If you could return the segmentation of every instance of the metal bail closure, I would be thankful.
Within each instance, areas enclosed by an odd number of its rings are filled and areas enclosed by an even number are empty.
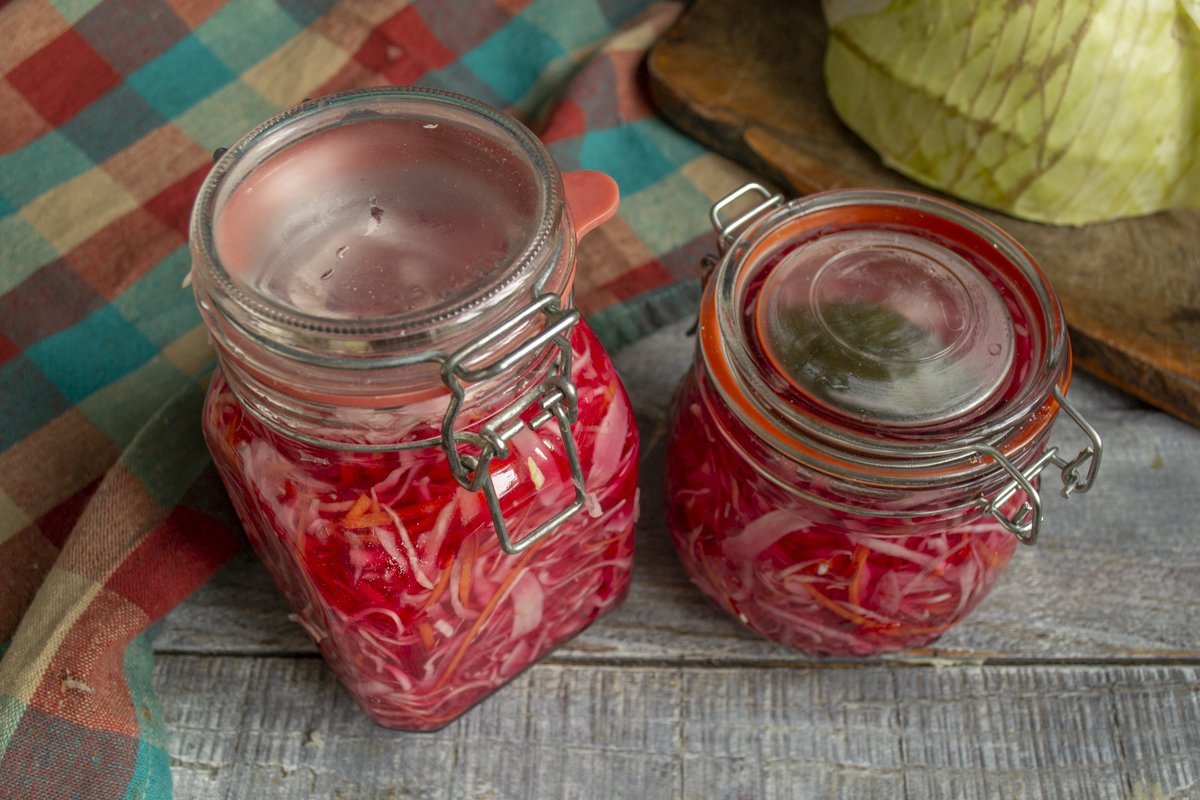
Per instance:
[[[752,182],[744,185],[714,204],[710,213],[710,220],[719,237],[718,241],[719,249],[723,252],[734,239],[739,229],[760,215],[783,204],[783,195],[771,192],[760,184]],[[727,223],[723,220],[722,212],[742,197],[754,193],[762,200],[754,207]]]
[[[460,485],[470,491],[484,493],[501,548],[508,554],[517,554],[532,546],[585,506],[586,492],[580,459],[570,426],[577,417],[577,390],[570,378],[572,358],[569,335],[580,316],[575,309],[562,309],[558,295],[543,294],[506,322],[479,339],[447,357],[442,364],[441,375],[452,396],[441,425],[442,443],[452,473]],[[527,424],[519,417],[536,403],[542,410],[528,422],[529,428],[536,430],[552,419],[557,422],[575,490],[575,500],[516,543],[511,537],[489,469],[492,460],[509,456],[508,441]],[[558,353],[550,374],[537,385],[524,393],[475,432],[455,432],[455,423],[464,402],[467,385],[496,377],[512,368],[531,355],[551,345],[557,346]],[[545,314],[546,324],[542,331],[517,347],[480,366],[470,368],[464,365],[494,342],[513,332],[539,314]],[[460,452],[460,446],[479,449],[477,456]]]
[[[713,205],[710,212],[710,220],[714,229],[718,235],[718,252],[724,253],[740,228],[757,217],[771,209],[783,205],[784,199],[781,194],[771,192],[760,184],[752,182],[746,184],[730,193]],[[744,196],[754,193],[762,199],[757,205],[728,223],[723,220],[722,213],[731,205]],[[705,288],[720,260],[718,255],[708,254],[701,259],[701,287]],[[694,335],[698,327],[699,317],[688,330],[688,335]]]
[[[1024,473],[997,449],[986,445],[978,445],[973,448],[976,452],[994,459],[1013,479],[1000,490],[990,501],[982,497],[978,499],[985,513],[991,514],[1023,544],[1034,545],[1039,534],[1043,516],[1041,498],[1033,482],[1051,464],[1059,469],[1063,486],[1060,493],[1065,499],[1076,493],[1087,493],[1094,484],[1102,457],[1103,447],[1099,434],[1066,399],[1056,385],[1051,391],[1058,404],[1089,438],[1090,444],[1069,461],[1059,456],[1057,447],[1048,448]],[[1027,499],[1011,518],[1000,509],[1019,489],[1024,491]],[[1081,470],[1086,465],[1087,473],[1081,476]]]

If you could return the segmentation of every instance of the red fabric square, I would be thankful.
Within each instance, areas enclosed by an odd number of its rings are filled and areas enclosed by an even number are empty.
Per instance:
[[[34,700],[41,703],[29,708],[20,716],[0,766],[0,798],[26,800],[64,800],[68,798],[102,798],[125,797],[137,762],[139,744],[135,727],[130,734],[109,731],[107,725],[99,729],[79,722],[96,718],[89,710],[99,705],[95,699],[100,693],[90,676],[85,683],[91,691],[66,689],[64,682],[67,676],[78,680],[75,671],[68,676],[63,666],[55,662],[51,667],[59,672],[46,674]],[[131,709],[127,713],[132,721],[132,709],[127,690],[119,702]],[[25,792],[23,787],[29,787],[37,791]],[[86,650],[87,644],[80,644],[81,652]]]
[[[186,241],[186,236],[164,224],[144,209],[138,208],[112,222],[70,252],[66,258],[76,272],[110,301],[148,272],[160,261]]]
[[[211,164],[205,164],[159,193],[144,204],[145,209],[166,226],[174,230],[186,239],[188,233],[191,210],[199,189],[211,168]]]
[[[119,75],[74,29],[65,32],[11,70],[7,79],[47,121],[54,125],[61,125],[118,83]]]
[[[6,641],[12,637],[18,625],[59,554],[59,549],[50,543],[34,525],[28,525],[0,543],[0,564],[4,564],[4,582],[0,584],[0,642]]]
[[[356,60],[371,69],[384,72],[390,82],[397,84],[411,84],[430,70],[448,66],[455,58],[455,54],[438,40],[414,6],[408,6],[380,25],[371,35],[355,55]]]
[[[178,16],[190,27],[194,29],[198,27],[218,10],[226,4],[227,0],[168,0],[168,4],[172,7]]]
[[[100,484],[99,478],[74,494],[42,516],[37,522],[37,526],[45,538],[60,549],[64,546],[70,534],[88,502]]]
[[[564,100],[555,107],[550,120],[541,136],[544,143],[548,145],[556,141],[582,135],[586,129],[586,121],[584,113],[578,104],[571,100]]]
[[[15,355],[20,352],[20,348],[6,336],[0,332],[0,366],[2,366]]]
[[[618,113],[627,124],[651,115],[655,112],[649,103],[651,92],[648,83],[648,73],[643,67],[646,55],[642,50],[609,52],[608,56],[615,74],[612,86],[616,93]]]
[[[43,792],[29,798],[106,798],[123,797],[135,760],[139,727],[124,674],[124,658],[128,643],[150,623],[143,611],[115,593],[99,592],[66,632],[29,701],[29,707],[47,712],[62,720],[84,724],[92,730],[88,738],[98,738],[105,731],[123,735],[120,740],[133,748],[134,753],[114,753],[103,769],[87,770],[97,780],[100,773],[128,771],[119,782],[120,790],[102,789],[84,790],[76,785],[71,792]],[[28,741],[34,734],[18,732],[13,741]],[[48,782],[34,785],[54,786]]]
[[[618,301],[627,300],[645,291],[665,285],[672,281],[672,276],[660,261],[652,260],[624,273],[617,278],[604,284],[601,288],[612,295]]]
[[[177,506],[134,550],[110,576],[104,587],[141,608],[153,621],[162,616],[208,579],[242,548],[242,540],[239,535],[214,518],[182,506]]]
[[[29,347],[45,338],[75,325],[104,304],[104,299],[63,260],[58,259],[47,264],[0,297],[0,330],[13,341],[24,347]]]
[[[20,148],[49,131],[51,127],[7,81],[0,81],[0,107],[3,111],[0,115],[0,157]]]

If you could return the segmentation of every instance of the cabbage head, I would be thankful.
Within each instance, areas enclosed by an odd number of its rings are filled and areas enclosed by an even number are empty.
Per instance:
[[[1072,225],[1146,214],[1168,208],[1200,209],[1200,0],[824,0],[823,9],[830,33],[825,65],[826,90],[840,118],[880,154],[886,164],[916,180],[968,201],[1036,221]]]

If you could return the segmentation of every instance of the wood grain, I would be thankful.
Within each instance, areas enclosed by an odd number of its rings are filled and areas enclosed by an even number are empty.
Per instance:
[[[1200,792],[1200,670],[1194,667],[971,667],[952,670],[876,665],[853,669],[596,666],[585,669],[552,664],[536,666],[454,724],[435,734],[403,734],[375,727],[361,714],[318,659],[161,656],[155,682],[164,699],[177,798],[429,798],[497,800],[501,798],[616,798],[706,800],[745,798],[1040,798],[1183,799]]]
[[[799,193],[851,186],[880,186],[927,191],[883,166],[876,154],[838,121],[825,95],[822,68],[825,28],[816,2],[778,3],[771,0],[699,0],[650,52],[649,71],[651,92],[665,115],[700,141]],[[1078,366],[1193,424],[1200,425],[1200,212],[1174,212],[1078,228],[1047,226],[981,211],[1024,244],[1048,274],[1059,295],[1070,324]]]

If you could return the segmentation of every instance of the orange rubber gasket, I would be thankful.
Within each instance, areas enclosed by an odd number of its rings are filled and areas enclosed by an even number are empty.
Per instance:
[[[698,333],[701,353],[710,375],[726,399],[736,405],[736,413],[817,468],[835,475],[863,474],[864,468],[860,465],[811,447],[805,439],[797,438],[763,414],[741,388],[732,370],[721,335],[716,305],[716,275],[702,296],[698,320]],[[764,235],[739,260],[741,264],[756,264],[775,247],[799,238],[798,234],[831,224],[875,223],[896,220],[898,215],[892,207],[876,204],[862,204],[815,211],[781,223]],[[998,449],[1007,459],[1015,458],[1048,429],[1058,415],[1060,405],[1049,392],[1043,403],[1020,424]],[[896,479],[918,477],[935,484],[960,476],[963,471],[960,463],[920,469],[893,469],[880,465],[869,473],[872,477]],[[1026,259],[1048,288],[1049,284],[1039,266],[1018,243],[998,228],[968,212],[973,217],[1000,235]],[[1056,385],[1065,396],[1069,385],[1073,361],[1069,338],[1064,337],[1064,363]],[[1061,333],[1061,317],[1052,315],[1056,327],[1047,334]],[[995,462],[994,458],[983,456],[984,463]]]

